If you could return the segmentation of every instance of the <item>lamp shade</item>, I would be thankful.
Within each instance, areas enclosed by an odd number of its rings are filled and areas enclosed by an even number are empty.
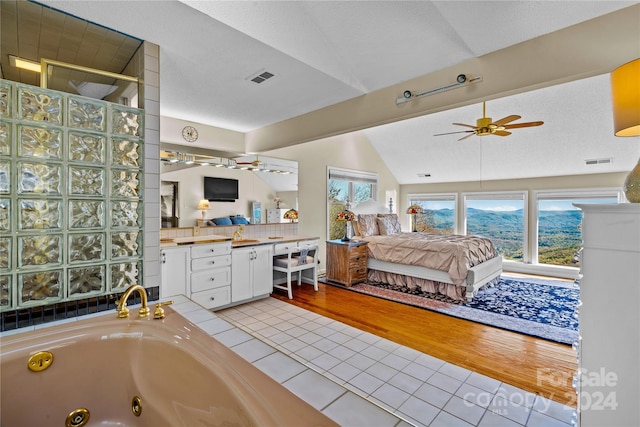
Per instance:
[[[355,214],[351,211],[350,211],[346,209],[337,214],[335,220],[341,222],[350,222],[355,220]]]
[[[612,103],[614,123],[614,132],[616,136],[640,136],[640,57],[615,69],[611,74]]]
[[[284,219],[288,219],[292,221],[298,219],[298,212],[294,209],[293,208],[286,211],[283,216]]]
[[[410,206],[409,206],[406,213],[409,214],[422,214],[423,210],[422,210],[421,206],[415,204]]]
[[[209,201],[205,199],[201,200],[200,199],[199,205],[198,203],[197,209],[204,210],[209,209],[210,207]]]

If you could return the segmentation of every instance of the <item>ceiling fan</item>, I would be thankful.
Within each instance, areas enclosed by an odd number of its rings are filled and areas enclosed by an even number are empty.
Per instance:
[[[237,165],[250,165],[254,167],[257,167],[261,165],[262,163],[261,159],[260,161],[257,155],[256,158],[256,159],[250,162],[236,162]]]
[[[461,133],[469,133],[458,140],[458,141],[463,140],[473,135],[482,136],[490,135],[507,136],[511,135],[510,129],[537,126],[541,126],[544,122],[540,121],[517,123],[510,123],[521,118],[519,115],[510,115],[494,122],[493,122],[491,117],[486,117],[486,103],[483,101],[483,117],[477,120],[476,126],[460,123],[453,123],[453,125],[463,126],[471,128],[473,130],[468,130],[444,133],[433,135],[437,136]]]

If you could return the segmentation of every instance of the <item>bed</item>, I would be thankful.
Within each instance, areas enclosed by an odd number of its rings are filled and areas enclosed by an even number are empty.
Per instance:
[[[491,240],[480,236],[444,235],[416,232],[402,232],[396,214],[358,214],[355,224],[356,240],[368,242],[368,280],[372,282],[385,283],[414,289],[419,288],[424,292],[440,294],[458,301],[471,301],[476,292],[484,285],[495,283],[502,272],[502,258],[498,254]]]

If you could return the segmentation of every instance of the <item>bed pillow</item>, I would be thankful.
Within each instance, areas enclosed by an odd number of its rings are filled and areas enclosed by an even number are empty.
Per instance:
[[[361,234],[358,225],[358,221],[356,220],[351,223],[352,225],[354,236],[361,236]]]
[[[389,235],[399,233],[401,232],[401,227],[396,214],[389,214],[385,215],[378,215],[377,219],[379,232],[380,235]]]
[[[359,235],[365,237],[370,236],[379,235],[378,225],[377,218],[375,214],[368,214],[364,215],[358,215],[357,220]]]
[[[230,217],[232,224],[237,225],[245,225],[249,224],[247,218],[240,216],[234,216]]]
[[[222,217],[220,218],[215,218],[214,217],[213,222],[218,226],[232,225],[232,222],[230,218],[228,217]]]

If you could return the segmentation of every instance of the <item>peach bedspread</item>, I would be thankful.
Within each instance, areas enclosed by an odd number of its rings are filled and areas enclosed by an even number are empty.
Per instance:
[[[443,235],[415,232],[381,236],[379,235],[366,237],[358,236],[357,240],[368,241],[368,256],[383,261],[401,264],[415,265],[447,272],[453,284],[457,286],[465,286],[468,269],[496,256],[497,252],[490,239],[478,236],[450,235]]]

